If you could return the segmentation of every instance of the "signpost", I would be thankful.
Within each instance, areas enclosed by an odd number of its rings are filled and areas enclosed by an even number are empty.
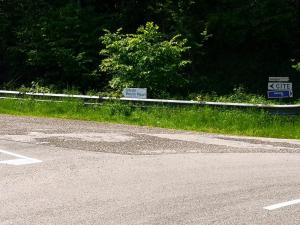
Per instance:
[[[293,96],[292,84],[291,82],[287,82],[289,81],[289,77],[269,77],[268,90],[268,98],[277,99],[288,98],[292,98]]]
[[[123,93],[124,97],[127,98],[132,98],[147,99],[147,88],[125,88],[122,93]]]

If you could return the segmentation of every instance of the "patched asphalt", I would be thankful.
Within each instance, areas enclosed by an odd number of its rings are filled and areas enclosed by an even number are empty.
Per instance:
[[[262,224],[278,225],[287,224],[300,224],[300,203],[271,211],[263,208],[267,206],[300,198],[300,140],[242,137],[154,128],[70,120],[23,117],[0,115],[0,225],[24,225],[56,224],[63,225],[88,225],[92,224],[109,225],[205,225],[216,224],[220,225],[245,224],[253,225]],[[10,164],[6,161],[24,159],[28,164]],[[30,159],[35,159],[32,164]]]
[[[1,116],[0,125],[0,139],[58,147],[112,153],[137,155],[150,154],[193,153],[243,153],[266,152],[294,153],[300,151],[300,141],[294,140],[263,138],[246,138],[234,136],[215,135],[196,132],[179,131],[167,129],[154,128],[123,125],[117,125],[105,123],[90,122],[69,120],[6,116]]]

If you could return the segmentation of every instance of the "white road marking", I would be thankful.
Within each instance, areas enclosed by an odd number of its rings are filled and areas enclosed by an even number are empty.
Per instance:
[[[0,149],[0,153],[1,153],[12,156],[16,157],[17,159],[10,160],[0,161],[0,164],[15,165],[15,166],[31,164],[38,163],[42,162],[42,161],[37,159],[31,158],[21,155],[10,152],[3,150]]]
[[[296,204],[300,204],[300,199],[297,199],[289,201],[276,204],[264,207],[264,209],[271,210],[273,210],[288,206]]]

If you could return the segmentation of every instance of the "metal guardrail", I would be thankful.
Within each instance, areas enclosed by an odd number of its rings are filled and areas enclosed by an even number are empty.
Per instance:
[[[181,105],[210,106],[218,107],[239,108],[248,108],[263,109],[275,114],[288,115],[296,115],[300,114],[300,105],[271,105],[259,104],[241,103],[219,102],[211,102],[201,101],[203,102],[196,101],[178,100],[156,99],[149,99],[127,98],[122,98],[108,97],[98,96],[80,95],[60,94],[44,93],[24,92],[14,91],[0,90],[0,94],[6,95],[21,96],[43,97],[66,98],[71,98],[87,100],[96,100],[100,101],[113,100],[117,100],[121,101],[146,103],[159,104]],[[1,97],[1,99],[9,97]]]

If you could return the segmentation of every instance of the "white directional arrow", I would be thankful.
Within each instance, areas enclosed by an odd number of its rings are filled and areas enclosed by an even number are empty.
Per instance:
[[[268,83],[268,90],[274,90],[274,86],[273,88],[274,83]]]

